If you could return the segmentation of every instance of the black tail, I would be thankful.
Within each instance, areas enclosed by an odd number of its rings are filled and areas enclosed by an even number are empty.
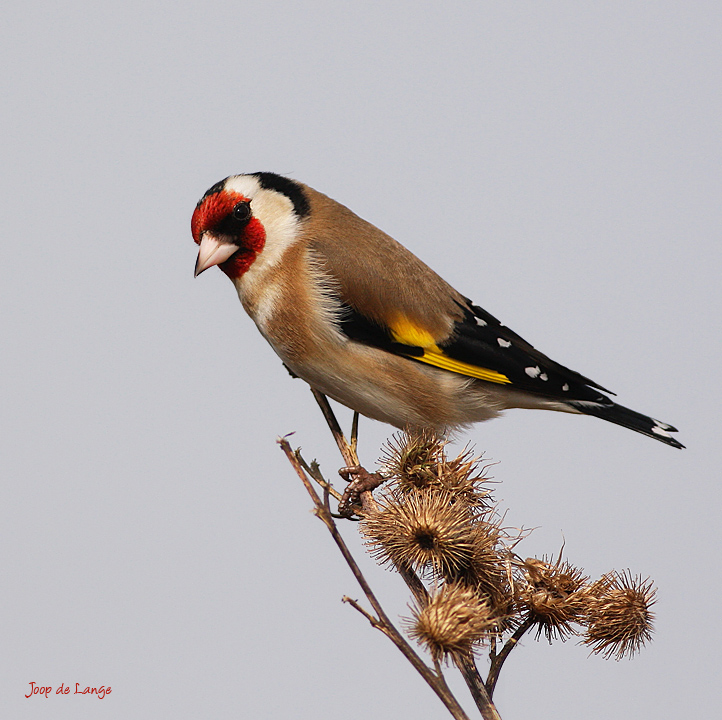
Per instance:
[[[686,447],[669,434],[678,430],[676,428],[617,404],[609,400],[608,404],[586,401],[568,401],[569,405],[584,414],[593,416],[638,432],[676,448]]]

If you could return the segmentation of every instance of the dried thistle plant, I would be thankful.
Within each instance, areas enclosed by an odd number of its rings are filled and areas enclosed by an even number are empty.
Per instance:
[[[619,660],[626,656],[630,657],[640,650],[643,645],[651,639],[654,616],[650,609],[656,601],[656,591],[651,580],[632,575],[627,571],[621,573],[614,571],[605,575],[591,586],[590,591],[591,598],[586,620],[587,628],[583,643],[591,647],[592,653],[601,654],[606,658],[614,657]]]
[[[324,521],[371,604],[373,615],[349,597],[344,598],[396,644],[457,720],[469,720],[445,683],[440,664],[443,659],[459,668],[484,720],[501,720],[491,698],[504,661],[526,632],[536,628],[536,639],[544,635],[550,643],[583,633],[583,642],[606,658],[632,656],[651,636],[655,592],[651,581],[612,571],[592,584],[582,569],[559,557],[519,558],[514,549],[527,533],[505,529],[494,505],[485,471],[468,447],[453,459],[446,456],[447,441],[428,431],[397,434],[386,444],[380,466],[386,483],[377,492],[364,485],[357,493],[362,502],[354,506],[368,547],[378,562],[397,569],[417,599],[407,622],[408,635],[428,651],[435,667],[428,667],[389,620],[342,540],[329,507],[329,496],[342,497],[321,474],[317,466],[309,467],[284,439],[281,444],[314,501],[317,515]],[[369,474],[359,466],[354,436],[348,445],[325,398],[314,391],[349,469],[356,466],[359,477]],[[489,668],[486,680],[482,680],[475,657],[483,647],[488,650]],[[314,492],[304,467],[324,490],[324,501]]]
[[[526,611],[530,619],[537,628],[537,637],[544,633],[550,643],[554,639],[564,640],[577,633],[571,624],[582,622],[589,605],[590,597],[587,587],[588,578],[582,570],[561,559],[561,555],[554,563],[547,559],[526,558],[520,565],[524,580],[516,585],[516,600],[521,610]]]
[[[489,605],[467,586],[456,583],[444,585],[425,602],[412,608],[413,618],[407,622],[409,635],[427,648],[436,663],[454,654],[462,654],[470,652],[473,646],[481,641],[495,628],[496,624]]]

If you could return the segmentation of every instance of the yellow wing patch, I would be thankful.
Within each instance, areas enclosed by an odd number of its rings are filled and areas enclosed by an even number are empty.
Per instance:
[[[390,329],[394,340],[399,343],[407,345],[425,348],[436,348],[436,342],[431,333],[415,324],[404,316],[396,316],[390,324]]]
[[[434,338],[428,331],[416,325],[406,317],[402,316],[395,319],[389,326],[394,340],[402,344],[424,348],[424,355],[413,359],[453,372],[470,377],[501,384],[508,384],[512,381],[506,376],[493,370],[466,363],[452,358],[445,354],[442,349],[438,347]]]

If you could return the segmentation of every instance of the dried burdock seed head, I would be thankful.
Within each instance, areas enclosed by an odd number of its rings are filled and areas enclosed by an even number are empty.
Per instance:
[[[410,491],[427,488],[434,483],[437,477],[437,471],[440,460],[443,455],[444,440],[438,435],[429,429],[410,430],[395,434],[383,448],[383,454],[380,461],[385,473],[395,480],[402,491]]]
[[[474,590],[489,606],[491,615],[500,621],[499,629],[503,629],[513,610],[513,596],[510,583],[509,551],[501,543],[502,531],[498,525],[491,522],[476,520],[473,530],[473,548],[470,563],[452,573],[443,575],[448,582],[457,581]]]
[[[493,506],[491,492],[487,487],[489,480],[485,475],[486,467],[481,467],[481,458],[475,457],[471,448],[467,447],[456,458],[449,460],[443,455],[441,460],[438,473],[439,485],[470,506],[487,510],[491,510]]]
[[[431,430],[408,431],[395,435],[384,448],[384,453],[380,461],[385,473],[395,480],[396,486],[402,493],[423,489],[443,490],[451,494],[456,500],[463,501],[470,506],[488,508],[491,504],[489,491],[482,485],[489,481],[484,475],[485,468],[480,469],[480,459],[473,456],[471,449],[467,448],[456,459],[448,460],[445,453],[446,441]]]
[[[543,632],[551,643],[554,638],[563,640],[577,632],[571,625],[582,623],[589,606],[589,595],[586,583],[588,579],[579,568],[573,566],[560,558],[553,563],[548,559],[529,558],[521,563],[521,579],[515,586],[517,603],[538,627],[537,638]]]
[[[410,567],[417,571],[429,567],[443,575],[454,573],[469,564],[473,551],[473,530],[471,514],[463,506],[453,502],[448,493],[418,491],[413,492],[388,494],[379,504],[379,509],[368,516],[362,522],[361,529],[369,542],[372,552],[381,563],[390,562],[399,567]]]
[[[640,576],[632,577],[628,570],[620,574],[615,571],[607,574],[590,586],[591,599],[586,619],[587,629],[583,642],[591,647],[592,653],[601,654],[606,658],[614,657],[619,660],[626,656],[630,657],[642,647],[652,636],[654,616],[650,609],[656,600],[656,590],[649,578],[643,580]]]
[[[488,606],[472,589],[460,584],[447,584],[429,598],[422,606],[412,608],[413,617],[407,623],[409,635],[428,649],[435,661],[439,661],[451,654],[468,652],[472,646],[485,638],[490,630],[495,627],[496,621],[491,617]]]

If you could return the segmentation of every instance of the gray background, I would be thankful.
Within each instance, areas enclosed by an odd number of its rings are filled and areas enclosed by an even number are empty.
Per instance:
[[[291,380],[243,312],[227,279],[215,269],[194,281],[190,215],[200,194],[225,175],[266,169],[290,175],[331,195],[400,240],[456,286],[554,358],[614,389],[623,403],[678,425],[689,449],[681,452],[594,419],[526,411],[476,427],[465,436],[490,458],[509,525],[538,528],[519,550],[526,555],[556,552],[565,539],[567,556],[596,576],[613,567],[651,575],[659,587],[655,641],[632,661],[604,662],[573,643],[551,647],[530,638],[511,656],[496,698],[503,718],[714,716],[720,701],[719,539],[720,309],[720,2],[390,2],[8,2],[2,11],[2,225],[3,229],[0,536],[0,714],[5,718],[445,717],[445,710],[390,644],[339,598],[360,594],[274,441],[287,432],[331,474],[341,463],[305,384]],[[106,700],[78,696],[24,699],[30,683],[113,686]],[[363,562],[393,617],[406,613],[406,597],[394,575]],[[372,466],[390,428],[362,420],[361,456]]]

